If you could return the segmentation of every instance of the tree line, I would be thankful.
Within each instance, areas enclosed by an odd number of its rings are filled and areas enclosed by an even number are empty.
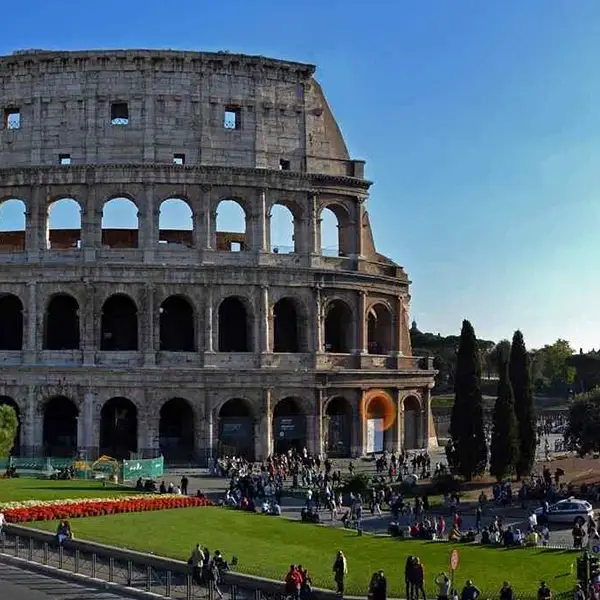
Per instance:
[[[567,340],[559,339],[540,348],[529,350],[531,360],[532,384],[535,393],[540,395],[568,397],[574,393],[591,389],[600,384],[600,352],[593,351],[585,354],[580,350],[578,355]],[[421,332],[414,320],[411,329],[411,340],[414,356],[434,357],[434,367],[437,371],[434,394],[442,394],[453,391],[455,383],[457,363],[457,352],[461,337]],[[510,345],[510,341],[504,340],[498,342],[477,338],[477,348],[481,363],[484,392],[491,388],[495,393],[496,381],[500,375],[498,371],[498,358]]]
[[[489,452],[489,472],[499,481],[514,474],[521,478],[531,473],[535,457],[536,443],[536,423],[533,399],[532,360],[521,331],[515,331],[511,342],[498,343],[494,357],[497,376],[497,397],[494,408],[491,441]],[[455,401],[452,410],[450,432],[451,439],[446,449],[450,469],[468,481],[485,473],[488,463],[488,447],[484,425],[483,398],[481,389],[482,369],[482,358],[480,345],[471,322],[464,320],[456,354],[456,364],[454,376]]]

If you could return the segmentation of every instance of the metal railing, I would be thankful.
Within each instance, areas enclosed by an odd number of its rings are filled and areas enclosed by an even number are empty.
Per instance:
[[[24,527],[7,526],[0,535],[0,552],[6,555],[71,573],[87,576],[94,579],[160,595],[164,597],[185,600],[207,599],[212,600],[218,598],[219,594],[213,583],[195,580],[191,567],[177,561],[142,555],[124,550],[108,548],[104,550],[76,540],[68,540],[60,545],[55,536],[36,530],[29,531]],[[231,600],[262,600],[261,591],[256,585],[244,586],[237,582],[233,583],[225,581],[228,577],[226,573],[223,581],[217,585],[224,598]],[[273,593],[270,589],[266,589],[265,594]]]

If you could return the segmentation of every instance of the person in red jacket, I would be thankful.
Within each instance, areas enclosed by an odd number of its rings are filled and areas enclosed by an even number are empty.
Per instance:
[[[302,586],[302,575],[300,571],[292,564],[285,578],[285,595],[299,600],[300,595],[300,591]]]

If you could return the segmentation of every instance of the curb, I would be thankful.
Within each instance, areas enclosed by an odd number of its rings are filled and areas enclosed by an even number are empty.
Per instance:
[[[94,578],[82,574],[74,573],[48,565],[44,565],[8,555],[0,552],[0,562],[11,566],[20,568],[53,578],[69,582],[92,587],[101,591],[108,592],[127,598],[133,598],[147,600],[158,600],[166,597],[152,592],[147,592]]]

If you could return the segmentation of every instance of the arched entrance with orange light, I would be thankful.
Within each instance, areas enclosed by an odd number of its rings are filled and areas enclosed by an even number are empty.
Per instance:
[[[364,392],[362,402],[362,409],[364,444],[364,451],[366,454],[383,452],[384,450],[393,448],[397,426],[397,408],[393,399],[389,393],[381,389],[374,389]]]

